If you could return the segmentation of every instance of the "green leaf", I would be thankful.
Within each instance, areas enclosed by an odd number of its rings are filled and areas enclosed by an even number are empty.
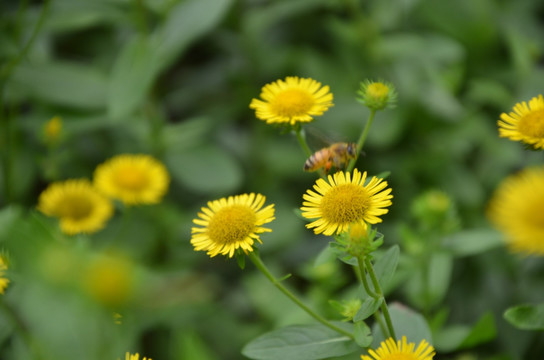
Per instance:
[[[241,183],[243,179],[243,174],[240,166],[231,155],[215,146],[203,146],[184,153],[170,153],[166,155],[166,162],[172,173],[173,179],[181,185],[190,189],[201,193],[218,194],[227,193],[235,190]]]
[[[105,75],[88,66],[79,65],[74,63],[62,62],[58,61],[54,63],[36,64],[22,64],[17,67],[11,77],[9,83],[12,87],[11,90],[48,102],[59,105],[96,110],[105,108],[107,95],[107,79]]]
[[[503,245],[503,241],[500,234],[494,230],[485,228],[486,229],[477,229],[462,231],[448,237],[443,241],[443,246],[450,251],[456,256],[469,256],[479,254]]]
[[[368,347],[371,345],[373,338],[372,333],[369,327],[368,326],[364,321],[354,322],[354,334],[356,343],[360,346],[364,348]]]
[[[511,307],[506,310],[504,314],[504,318],[511,324],[520,329],[525,330],[544,330],[544,303],[536,305],[524,304]]]
[[[285,327],[265,334],[253,340],[243,348],[242,354],[252,359],[268,360],[287,359],[308,360],[321,359],[349,354],[359,349],[356,344],[352,339],[333,330],[323,325],[318,325],[298,325]],[[336,323],[336,325],[341,326],[352,331],[351,326],[344,323]]]
[[[496,336],[496,329],[493,316],[491,312],[487,312],[482,316],[474,326],[457,325],[449,326],[435,333],[435,346],[438,350],[446,352],[469,348],[488,341],[492,339]]]
[[[174,347],[174,351],[176,355],[175,358],[180,359],[189,359],[210,360],[215,359],[210,350],[210,348],[205,340],[200,337],[196,332],[190,330],[188,331],[184,331],[176,334],[176,341],[173,342]]]
[[[371,297],[367,297],[363,302],[360,307],[353,319],[354,322],[356,322],[367,319],[369,317],[374,314],[381,305],[383,301],[383,297],[378,298],[376,299]]]
[[[398,245],[394,245],[385,252],[382,257],[377,260],[374,266],[375,273],[379,283],[382,288],[386,288],[394,273],[396,269],[399,260],[400,250]]]
[[[17,220],[21,218],[22,212],[22,208],[15,206],[9,206],[0,210],[0,241],[1,241],[10,234],[10,230]]]
[[[450,284],[453,265],[453,259],[451,255],[444,253],[435,253],[431,255],[427,277],[428,279],[428,290],[429,306],[433,306],[441,302],[445,296]]]

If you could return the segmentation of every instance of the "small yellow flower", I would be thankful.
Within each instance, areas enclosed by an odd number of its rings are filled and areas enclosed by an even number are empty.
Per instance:
[[[385,208],[392,204],[391,188],[385,189],[388,184],[382,179],[373,177],[366,186],[367,172],[361,174],[356,168],[352,175],[348,172],[339,172],[328,176],[328,182],[323,179],[318,179],[313,187],[315,191],[309,190],[303,196],[302,216],[309,219],[319,219],[306,225],[307,228],[313,228],[316,234],[322,233],[329,235],[337,234],[347,231],[352,224],[360,224],[366,228],[366,224],[375,224],[383,221],[377,216],[384,215],[389,211]]]
[[[60,117],[59,116],[55,116],[52,118],[45,124],[44,129],[44,135],[47,142],[52,143],[56,142],[59,138],[62,130],[62,121]]]
[[[322,115],[326,111],[332,106],[333,95],[329,91],[329,86],[322,87],[320,83],[310,78],[301,78],[296,77],[288,77],[284,80],[278,80],[263,87],[260,96],[262,100],[258,99],[252,99],[250,108],[256,110],[256,117],[270,124],[288,124],[293,125],[312,121],[314,116]]]
[[[360,86],[358,101],[362,103],[369,108],[375,110],[381,110],[387,107],[394,107],[396,102],[397,95],[394,87],[391,83],[370,81],[361,82]]]
[[[133,355],[128,352],[127,351],[125,360],[139,360],[139,353],[137,353]],[[143,357],[142,360],[151,360],[153,359],[149,358]]]
[[[415,343],[407,342],[406,336],[403,336],[401,340],[396,341],[392,338],[388,338],[385,342],[381,342],[380,347],[375,350],[371,349],[368,351],[371,356],[365,355],[361,355],[361,360],[432,360],[435,355],[435,350],[424,338],[415,349]]]
[[[542,95],[531,99],[528,104],[524,101],[515,105],[512,112],[508,114],[502,113],[497,123],[499,127],[499,136],[509,138],[510,140],[523,142],[532,146],[536,149],[544,149],[544,99]]]
[[[73,179],[61,182],[57,182],[52,184],[40,194],[37,209],[46,215],[59,218],[61,230],[65,233],[71,235],[79,233],[93,233],[102,229],[113,214],[113,206],[110,200],[108,199],[95,189],[87,179]]]
[[[274,220],[274,204],[269,205],[263,208],[266,199],[263,195],[251,193],[227,197],[208,202],[208,207],[202,207],[197,219],[192,220],[195,224],[202,227],[192,227],[192,234],[191,243],[196,251],[206,251],[210,258],[220,254],[232,257],[237,249],[241,249],[246,254],[253,251],[253,246],[255,241],[261,242],[259,234],[272,230],[261,226]]]
[[[170,178],[169,174],[165,166],[160,162],[148,155],[137,155],[123,154],[112,158],[97,167],[94,173],[94,183],[97,188],[109,197],[120,200],[127,205],[146,204],[155,204],[160,202],[168,189]]]
[[[7,264],[3,256],[1,254],[0,256],[0,294],[4,294],[7,287],[10,281],[9,279],[5,277],[5,271],[8,269]]]
[[[487,213],[490,220],[505,236],[512,250],[529,254],[544,255],[544,166],[540,166],[526,169],[505,179],[496,190],[490,202]]]

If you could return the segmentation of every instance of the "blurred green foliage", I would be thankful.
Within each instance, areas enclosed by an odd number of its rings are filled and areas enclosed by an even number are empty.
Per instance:
[[[252,339],[279,326],[307,323],[311,320],[249,266],[242,272],[234,262],[194,252],[189,242],[191,221],[208,200],[244,192],[260,192],[276,205],[276,218],[259,251],[277,274],[294,273],[287,282],[313,307],[333,319],[341,318],[327,300],[348,298],[357,280],[342,263],[326,262],[312,266],[329,239],[314,236],[291,211],[300,206],[303,192],[313,184],[315,175],[301,172],[305,157],[293,137],[257,120],[248,106],[264,84],[289,76],[311,77],[332,88],[335,106],[308,127],[334,140],[355,141],[369,112],[354,100],[361,80],[382,78],[395,84],[399,95],[397,108],[378,113],[357,167],[372,174],[388,171],[395,202],[379,227],[387,245],[400,243],[402,256],[389,288],[388,301],[397,301],[421,311],[430,324],[439,359],[539,359],[544,350],[543,334],[518,330],[501,317],[504,310],[514,304],[542,301],[544,265],[541,260],[511,255],[498,242],[499,236],[489,230],[484,216],[487,200],[499,181],[516,169],[541,162],[540,154],[525,152],[520,144],[497,138],[496,122],[500,113],[543,92],[544,4],[538,0],[431,1],[351,0],[19,0],[0,3],[1,169],[0,251],[7,255],[11,282],[0,309],[0,359],[118,359],[128,351],[156,359],[240,359],[243,346]],[[104,230],[87,239],[69,239],[60,234],[56,222],[34,211],[39,193],[52,181],[91,176],[96,165],[119,153],[149,153],[166,163],[172,177],[170,190],[162,204],[119,211]],[[129,256],[139,269],[139,297],[121,310],[122,324],[114,324],[111,308],[95,302],[77,290],[49,280],[41,266],[45,254],[60,243],[75,253],[92,254],[114,249]],[[456,210],[453,225],[430,235],[416,202],[429,189],[438,189],[448,196]],[[55,115],[63,119],[62,141],[54,148],[43,141],[43,125]],[[417,276],[430,271],[435,276],[428,301],[422,301]],[[359,352],[343,358],[359,359]]]

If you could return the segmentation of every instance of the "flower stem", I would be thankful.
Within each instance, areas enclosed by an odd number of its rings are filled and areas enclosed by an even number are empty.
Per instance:
[[[377,110],[371,109],[367,122],[358,140],[357,145],[357,150],[356,154],[357,158],[351,159],[346,170],[347,172],[351,172],[352,171],[354,167],[358,157],[361,152],[369,131],[371,125],[373,121],[376,111]]]
[[[295,133],[298,141],[301,147],[305,153],[307,158],[311,157],[313,154],[308,145],[306,139],[304,132],[301,127],[299,123],[297,125],[293,127]],[[317,171],[318,173],[321,178],[325,178],[326,175],[323,169],[318,169]]]
[[[347,331],[331,323],[312,310],[308,307],[291,292],[284,286],[283,286],[279,280],[274,277],[262,261],[260,257],[254,252],[249,253],[249,257],[255,265],[272,283],[275,286],[295,303],[311,316],[322,324],[328,327],[337,332],[349,337],[349,338],[354,339],[354,335]]]
[[[365,263],[364,259],[364,255],[361,256],[357,258],[361,275],[361,280],[363,284],[365,290],[369,296],[376,299],[380,297],[380,296],[373,291],[370,287],[368,283],[368,281],[366,277]]]
[[[383,298],[383,301],[381,307],[382,312],[386,322],[390,337],[392,337],[395,341],[397,338],[394,329],[389,311],[379,283],[375,274],[372,263],[368,257],[364,258],[366,269],[370,277],[377,295]]]

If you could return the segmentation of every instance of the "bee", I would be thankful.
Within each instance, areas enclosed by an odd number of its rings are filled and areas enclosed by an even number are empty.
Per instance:
[[[322,148],[309,157],[304,164],[304,171],[312,172],[324,167],[325,174],[329,171],[333,165],[338,168],[351,159],[355,159],[357,156],[357,145],[354,143],[348,143],[338,142],[340,143],[335,143],[328,147]]]

